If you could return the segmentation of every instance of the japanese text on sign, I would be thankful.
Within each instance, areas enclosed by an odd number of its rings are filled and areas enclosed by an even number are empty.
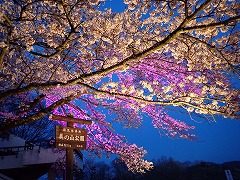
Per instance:
[[[68,127],[56,126],[56,147],[59,148],[67,148],[82,149],[86,149],[86,141],[87,131],[84,129],[74,128]]]

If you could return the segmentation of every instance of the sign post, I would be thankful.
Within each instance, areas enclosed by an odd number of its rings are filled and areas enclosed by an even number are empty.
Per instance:
[[[66,180],[73,180],[73,167],[74,159],[73,148],[66,148],[66,176],[65,174]],[[75,123],[69,122],[67,123],[67,127],[73,127],[73,124]]]
[[[77,119],[70,116],[65,117],[67,116],[52,115],[51,117],[52,119],[66,121],[67,123],[67,127],[57,126],[56,127],[56,148],[66,148],[66,172],[65,176],[66,180],[73,180],[73,173],[74,155],[73,153],[74,149],[79,149],[81,150],[86,149],[86,144],[87,130],[78,128],[73,128],[74,123],[78,123],[82,124],[91,125],[93,121],[81,120]]]

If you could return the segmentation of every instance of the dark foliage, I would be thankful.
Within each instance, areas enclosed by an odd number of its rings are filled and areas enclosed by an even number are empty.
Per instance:
[[[153,161],[155,166],[152,170],[144,174],[135,174],[129,171],[125,165],[122,161],[118,159],[114,159],[109,165],[103,162],[96,162],[92,160],[87,159],[85,162],[84,173],[83,171],[84,180],[151,180],[204,180],[214,180],[212,179],[221,180],[225,180],[226,176],[224,170],[231,170],[232,175],[234,180],[240,180],[240,161],[229,162],[221,164],[217,164],[209,162],[205,162],[201,161],[191,162],[187,161],[182,163],[175,160],[171,158],[162,157],[162,158]]]

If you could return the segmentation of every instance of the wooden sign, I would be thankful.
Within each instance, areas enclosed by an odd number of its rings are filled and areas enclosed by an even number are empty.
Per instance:
[[[79,149],[81,150],[86,149],[86,144],[87,130],[83,129],[77,128],[68,127],[56,126],[56,148],[66,148]]]

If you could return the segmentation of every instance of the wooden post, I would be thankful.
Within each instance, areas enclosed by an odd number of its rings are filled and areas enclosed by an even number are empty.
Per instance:
[[[48,180],[55,180],[56,174],[54,169],[50,167],[49,166],[48,173]]]
[[[55,120],[59,120],[67,122],[67,127],[69,127],[73,128],[74,123],[89,125],[93,124],[92,123],[92,121],[90,120],[81,119],[75,118],[71,115],[64,116],[51,114],[49,117],[51,119]],[[73,180],[73,171],[74,159],[74,155],[73,153],[74,149],[72,148],[66,148],[66,167],[65,176],[65,180]]]
[[[66,148],[66,180],[73,180],[73,168],[74,160],[73,149],[71,148]],[[75,123],[71,122],[67,122],[67,127],[73,127],[73,124]]]

